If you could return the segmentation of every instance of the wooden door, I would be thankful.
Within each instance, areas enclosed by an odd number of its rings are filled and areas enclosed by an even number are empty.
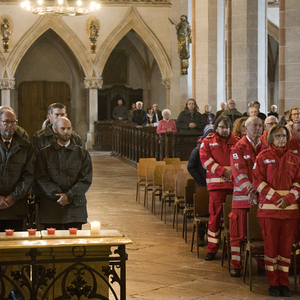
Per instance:
[[[28,133],[31,139],[36,131],[40,130],[45,119],[46,119],[48,106],[52,103],[56,102],[63,103],[66,107],[69,114],[71,113],[70,106],[70,88],[68,84],[64,82],[50,82],[42,81],[40,82],[25,82],[21,83],[18,89],[18,121],[19,126],[23,127]]]

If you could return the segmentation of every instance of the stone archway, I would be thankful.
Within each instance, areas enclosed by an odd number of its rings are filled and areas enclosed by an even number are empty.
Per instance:
[[[38,20],[26,33],[20,40],[13,49],[10,53],[7,60],[7,67],[8,77],[14,77],[14,75],[20,62],[32,44],[44,33],[48,30],[51,29],[59,35],[66,43],[73,52],[78,60],[84,72],[85,76],[92,76],[94,70],[92,60],[90,55],[88,51],[84,46],[82,42],[72,30],[66,24],[60,17],[45,15]]]
[[[172,75],[172,69],[170,61],[168,56],[164,48],[158,39],[153,32],[144,21],[141,17],[136,8],[133,5],[128,11],[128,12],[111,33],[109,37],[104,41],[101,47],[100,51],[98,51],[95,61],[95,68],[99,74],[102,74],[105,65],[111,53],[116,46],[125,35],[132,29],[138,34],[141,39],[147,46],[151,50],[160,70],[163,79],[169,79]]]

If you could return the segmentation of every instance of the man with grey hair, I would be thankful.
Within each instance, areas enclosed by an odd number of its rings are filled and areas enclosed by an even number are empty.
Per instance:
[[[136,111],[135,109],[132,113],[131,122],[133,127],[137,128],[141,128],[146,127],[147,123],[147,115],[146,111],[142,110],[143,103],[141,101],[137,101],[136,104]]]
[[[257,109],[253,106],[251,106],[250,108],[249,106],[248,112],[250,117],[255,117],[259,114],[258,113]]]
[[[277,124],[278,124],[278,119],[274,116],[270,116],[266,118],[264,124],[264,129],[265,129],[262,136],[261,135],[260,140],[267,144],[267,137],[268,133],[272,127],[273,126]]]
[[[231,268],[230,275],[233,277],[240,277],[240,270],[242,269],[241,258],[241,243],[245,238],[247,230],[247,214],[250,210],[252,203],[256,203],[257,192],[254,189],[252,183],[252,170],[257,155],[268,146],[259,139],[262,132],[262,120],[257,117],[249,117],[246,121],[245,125],[247,130],[247,135],[241,138],[235,146],[231,150],[230,164],[231,168],[234,186],[232,206],[232,210],[229,216],[230,218],[230,229],[231,261]],[[263,264],[258,266],[259,269],[263,268]]]
[[[223,115],[228,116],[233,124],[235,121],[237,119],[241,117],[242,117],[242,113],[240,112],[236,109],[236,105],[235,100],[231,99],[227,101],[228,109],[224,110]]]
[[[217,111],[216,114],[216,119],[224,112],[225,108],[225,102],[221,102],[220,106],[221,108],[221,110]]]
[[[27,201],[27,195],[33,181],[34,177],[33,173],[34,169],[34,150],[32,144],[27,140],[21,137],[17,132],[17,119],[14,112],[5,108],[0,108],[0,132],[1,136],[0,141],[0,196],[0,231],[3,231],[8,228],[13,228],[18,231],[23,230],[23,220],[27,215],[28,210]]]
[[[51,144],[45,147],[39,151],[36,158],[35,173],[35,178],[40,196],[40,222],[48,227],[53,227],[57,229],[67,229],[71,227],[75,227],[81,230],[82,224],[87,223],[87,210],[86,205],[87,201],[85,195],[91,184],[92,180],[92,162],[89,154],[83,147],[76,145],[75,141],[72,137],[72,125],[69,119],[65,117],[60,117],[54,124],[54,128],[56,132],[56,138],[53,139]]]

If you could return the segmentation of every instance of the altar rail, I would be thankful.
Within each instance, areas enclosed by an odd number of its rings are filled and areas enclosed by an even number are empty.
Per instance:
[[[196,146],[200,134],[166,133],[158,135],[156,132],[156,128],[152,127],[138,128],[132,128],[131,123],[119,122],[114,122],[112,125],[112,154],[121,156],[135,162],[138,162],[140,158],[146,158],[153,157],[159,160],[163,160],[164,158],[177,157],[184,161],[188,160],[191,152]]]

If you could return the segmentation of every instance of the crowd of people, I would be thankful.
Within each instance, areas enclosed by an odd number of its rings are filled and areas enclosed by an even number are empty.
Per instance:
[[[27,200],[29,196],[35,196],[35,200],[39,205],[40,217],[39,222],[47,228],[66,229],[73,227],[81,229],[82,225],[87,222],[86,193],[92,183],[92,163],[88,151],[83,148],[81,139],[73,130],[71,122],[67,117],[66,107],[60,103],[53,103],[48,108],[47,123],[46,127],[36,132],[31,143],[25,130],[17,124],[16,114],[11,107],[5,106],[0,107],[0,159],[1,163],[0,184],[0,231],[11,228],[17,231],[23,231],[23,220],[27,218],[28,212]]]
[[[222,207],[227,195],[232,195],[232,206],[229,225],[231,253],[231,266],[230,277],[240,277],[242,268],[241,257],[241,248],[247,234],[247,215],[252,205],[258,205],[257,215],[262,232],[264,243],[264,259],[257,259],[258,274],[266,274],[269,285],[269,296],[277,296],[291,297],[288,277],[291,258],[292,246],[299,241],[299,203],[300,181],[300,129],[299,108],[291,108],[287,115],[285,125],[279,124],[275,106],[267,116],[259,111],[259,103],[255,103],[249,106],[248,116],[244,116],[235,109],[235,102],[229,99],[227,112],[225,106],[213,125],[209,124],[204,129],[204,135],[199,139],[198,144],[190,156],[188,169],[199,187],[206,185],[209,192],[209,221],[207,230],[199,228],[200,247],[207,243],[207,252],[204,259],[210,261],[215,259],[218,251]],[[207,240],[203,239],[206,233]]]

